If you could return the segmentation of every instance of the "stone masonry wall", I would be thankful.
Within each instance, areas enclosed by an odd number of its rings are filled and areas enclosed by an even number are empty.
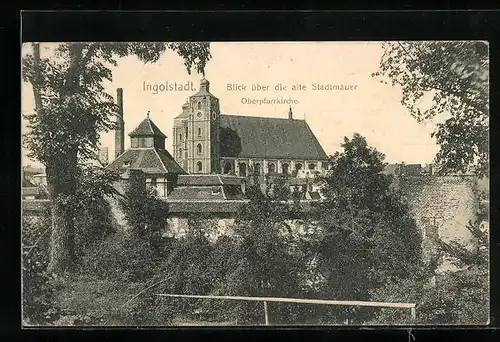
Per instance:
[[[464,245],[469,245],[471,241],[471,235],[467,228],[468,221],[474,219],[478,209],[477,192],[477,179],[472,176],[415,176],[413,177],[403,177],[398,180],[398,184],[403,193],[408,201],[410,209],[414,214],[418,225],[424,233],[424,236],[432,234],[432,227],[437,226],[437,236],[444,241],[454,241],[459,242]]]

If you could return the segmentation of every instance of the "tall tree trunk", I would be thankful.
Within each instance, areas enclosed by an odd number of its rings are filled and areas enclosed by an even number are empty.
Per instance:
[[[46,161],[45,163],[51,210],[52,227],[48,271],[57,276],[64,276],[69,272],[73,271],[75,262],[75,232],[74,211],[71,204],[71,199],[75,192],[76,188],[77,156],[77,149],[75,148],[67,153],[65,156],[59,156],[54,160]],[[43,110],[42,96],[39,88],[41,79],[40,52],[40,47],[38,43],[33,43],[35,71],[33,89],[37,115],[43,116],[47,114]],[[81,47],[76,44],[72,46],[70,57],[70,67],[68,71],[67,86],[68,94],[72,95],[76,88],[77,78],[74,71],[78,69],[78,63],[81,52]]]
[[[51,207],[52,227],[50,250],[50,256],[48,268],[49,272],[57,276],[63,276],[73,271],[75,264],[75,222],[73,204],[71,200],[76,188],[76,152],[70,154],[64,163],[57,165],[46,165],[47,180],[50,196]]]

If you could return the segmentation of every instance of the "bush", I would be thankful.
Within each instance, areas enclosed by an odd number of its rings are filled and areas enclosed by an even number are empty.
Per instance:
[[[22,217],[22,314],[23,324],[28,325],[44,325],[49,323],[59,317],[59,309],[53,305],[54,288],[51,283],[51,279],[47,271],[47,267],[49,259],[50,223],[50,217],[48,212],[40,217]]]

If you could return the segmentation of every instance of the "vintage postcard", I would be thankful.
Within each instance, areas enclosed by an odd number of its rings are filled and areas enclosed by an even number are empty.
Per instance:
[[[489,44],[483,41],[384,41],[376,42],[147,42],[24,43],[22,47],[22,317],[24,328],[44,326],[268,326],[477,325],[489,325]]]

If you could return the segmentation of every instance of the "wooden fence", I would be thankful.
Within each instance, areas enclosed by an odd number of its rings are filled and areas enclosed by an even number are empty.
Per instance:
[[[331,300],[309,299],[290,298],[268,297],[257,297],[235,296],[224,296],[202,295],[191,295],[169,294],[157,294],[158,296],[165,297],[188,298],[209,299],[228,300],[251,301],[261,301],[264,305],[264,314],[265,324],[269,326],[269,320],[267,306],[267,302],[283,302],[292,303],[311,304],[326,305],[349,306],[380,307],[410,309],[410,314],[412,319],[416,319],[416,304],[412,303],[375,302],[365,301],[349,301]]]

